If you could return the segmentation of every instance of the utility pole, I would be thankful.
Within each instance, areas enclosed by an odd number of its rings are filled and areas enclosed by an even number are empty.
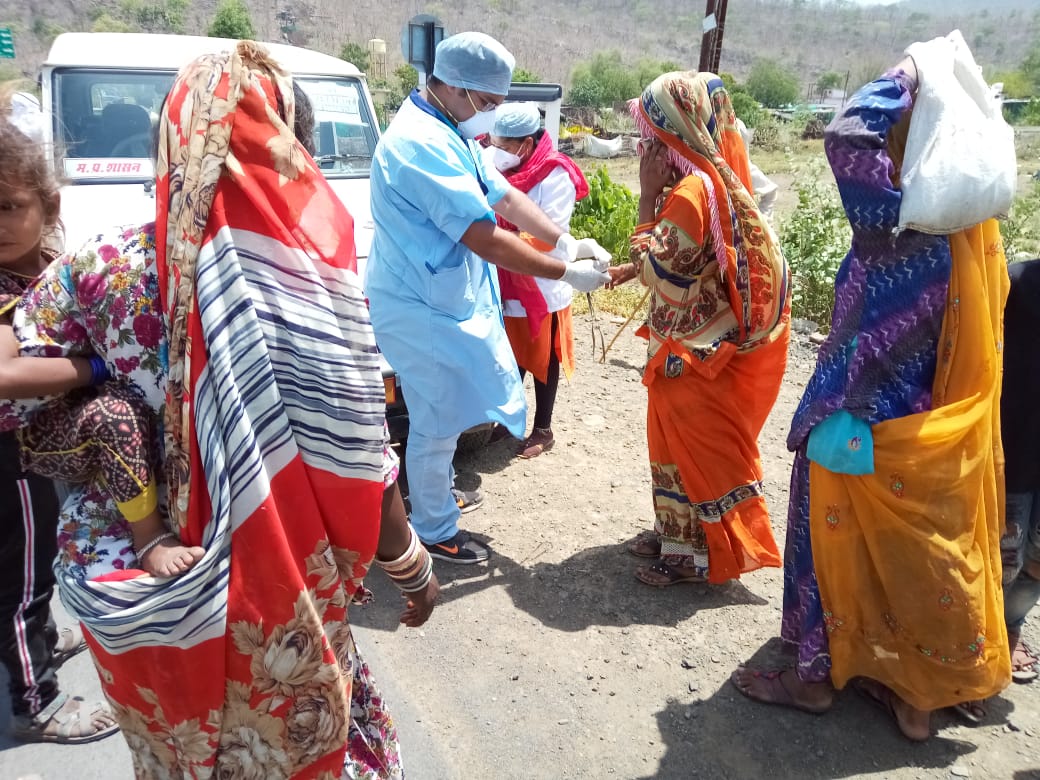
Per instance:
[[[721,54],[728,0],[706,0],[706,8],[702,27],[703,33],[698,70],[702,72],[718,73]]]

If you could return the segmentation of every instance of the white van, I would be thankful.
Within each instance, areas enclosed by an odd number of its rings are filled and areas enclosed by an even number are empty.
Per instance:
[[[42,104],[53,118],[48,131],[59,152],[59,172],[64,178],[62,218],[66,229],[66,247],[75,247],[93,232],[118,224],[143,223],[154,217],[153,170],[151,159],[151,140],[160,107],[180,67],[198,56],[232,48],[236,41],[204,37],[119,33],[64,33],[55,39],[41,73]],[[367,257],[373,229],[369,201],[369,167],[379,132],[375,111],[362,73],[353,65],[335,57],[283,44],[265,44],[275,59],[291,73],[311,99],[316,115],[316,161],[354,218],[359,260]]]
[[[172,35],[117,33],[65,33],[56,38],[40,73],[42,105],[51,118],[46,132],[58,151],[58,171],[66,183],[62,190],[62,213],[66,248],[75,249],[93,234],[118,225],[144,224],[155,219],[154,172],[151,156],[152,140],[161,105],[179,69],[198,56],[233,49],[236,40]],[[288,70],[310,98],[315,112],[315,160],[354,218],[359,270],[362,279],[374,229],[370,209],[369,170],[380,129],[364,76],[353,64],[328,55],[284,44],[264,43],[274,58]],[[399,386],[389,366],[384,365],[389,419],[395,440],[402,438],[408,424]]]

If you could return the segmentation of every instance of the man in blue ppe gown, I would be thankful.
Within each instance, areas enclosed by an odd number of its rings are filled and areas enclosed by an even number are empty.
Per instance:
[[[468,32],[446,38],[437,46],[434,71],[425,88],[410,95],[379,142],[372,165],[371,198],[375,229],[365,283],[378,345],[399,375],[411,418],[406,457],[413,527],[433,557],[458,563],[476,563],[488,559],[489,549],[458,528],[460,509],[453,492],[452,460],[459,434],[487,420],[501,424],[519,439],[525,433],[526,403],[518,370],[503,328],[496,274],[487,263],[532,276],[564,280],[583,293],[606,283],[610,255],[591,239],[577,240],[559,228],[486,161],[474,139],[490,131],[510,84],[515,59],[498,41],[482,33]],[[557,250],[551,255],[540,252],[513,234],[496,226],[495,212]]]

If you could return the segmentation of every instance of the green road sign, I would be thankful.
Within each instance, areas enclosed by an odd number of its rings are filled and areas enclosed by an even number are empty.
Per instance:
[[[0,28],[0,58],[15,58],[15,53],[12,33],[9,28]]]

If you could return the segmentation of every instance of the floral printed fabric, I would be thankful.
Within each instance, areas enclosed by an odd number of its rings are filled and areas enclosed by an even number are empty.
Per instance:
[[[96,235],[76,253],[61,256],[48,267],[22,297],[13,316],[22,354],[38,356],[102,356],[121,386],[120,391],[144,400],[138,413],[152,415],[156,424],[164,402],[166,343],[155,272],[154,224],[118,229],[110,235]],[[111,499],[109,489],[98,482],[77,486],[63,507],[59,525],[57,569],[65,575],[81,581],[115,571],[135,570],[137,564],[125,519]],[[153,475],[162,494],[161,472]],[[44,436],[33,436],[43,444]]]
[[[116,236],[96,236],[75,253],[63,256],[49,266],[24,295],[15,312],[15,326],[22,354],[40,356],[88,356],[96,353],[104,357],[111,373],[138,391],[151,409],[158,413],[162,410],[165,399],[166,340],[157,279],[154,272],[155,252],[154,225],[121,229]]]

